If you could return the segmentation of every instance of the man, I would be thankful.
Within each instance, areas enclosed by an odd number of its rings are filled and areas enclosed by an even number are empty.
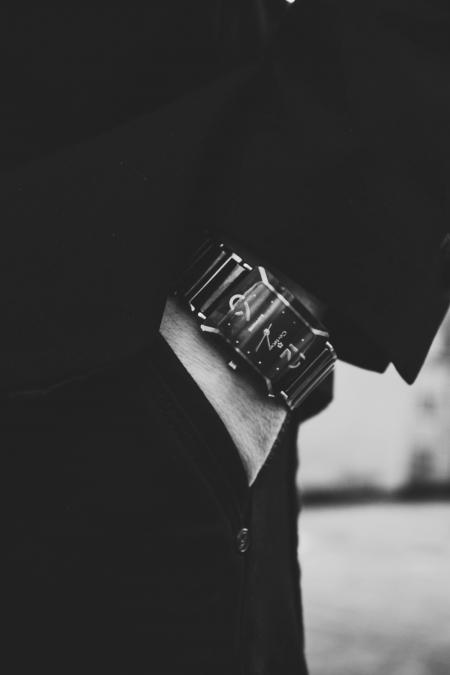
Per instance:
[[[327,392],[313,395],[291,414],[277,401],[268,401],[246,375],[227,369],[222,350],[203,338],[180,295],[179,282],[207,227],[217,240],[249,251],[250,265],[267,266],[322,321],[340,358],[381,372],[392,361],[408,383],[414,381],[448,305],[449,236],[448,231],[449,9],[439,0],[374,2],[311,0],[285,7],[282,3],[154,3],[145,9],[80,7],[34,8],[25,18],[13,7],[5,44],[6,135],[2,187],[2,328],[0,358],[2,393],[2,473],[7,506],[7,672],[24,672],[31,666],[48,672],[187,673],[305,673],[296,551],[295,442],[298,419],[317,411],[328,399]]]

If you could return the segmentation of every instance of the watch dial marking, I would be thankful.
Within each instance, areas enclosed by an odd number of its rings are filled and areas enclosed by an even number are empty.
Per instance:
[[[245,298],[245,295],[239,294],[235,294],[230,298],[229,302],[229,306],[232,311],[234,311],[235,315],[240,316],[245,316],[247,322],[250,321],[251,315],[250,305]],[[242,301],[243,309],[236,310],[236,305]]]

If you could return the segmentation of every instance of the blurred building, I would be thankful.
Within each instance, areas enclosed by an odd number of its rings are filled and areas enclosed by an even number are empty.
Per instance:
[[[411,483],[420,484],[438,481],[450,481],[450,316],[448,316],[434,343],[431,351],[420,376],[414,387],[410,425],[410,455],[407,472]]]
[[[335,400],[326,411],[301,426],[299,439],[300,459],[299,483],[302,489],[375,485],[387,488],[396,488],[408,482],[424,483],[450,479],[450,313],[435,340],[420,375],[412,386],[406,385],[391,366],[384,375],[372,373],[338,362],[336,373]]]

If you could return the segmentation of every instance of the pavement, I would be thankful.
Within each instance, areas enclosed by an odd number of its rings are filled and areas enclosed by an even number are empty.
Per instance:
[[[302,585],[307,657],[311,675],[450,675],[450,503],[425,504],[383,504],[306,508],[301,512],[299,553],[302,570]]]

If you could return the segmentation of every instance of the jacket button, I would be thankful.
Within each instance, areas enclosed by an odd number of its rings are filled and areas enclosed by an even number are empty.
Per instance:
[[[244,553],[248,550],[250,543],[250,539],[249,532],[248,528],[243,527],[238,533],[237,536],[237,548],[240,553]]]
[[[450,290],[450,232],[444,238],[441,245],[440,249],[441,273],[441,278],[442,284],[445,290]]]

